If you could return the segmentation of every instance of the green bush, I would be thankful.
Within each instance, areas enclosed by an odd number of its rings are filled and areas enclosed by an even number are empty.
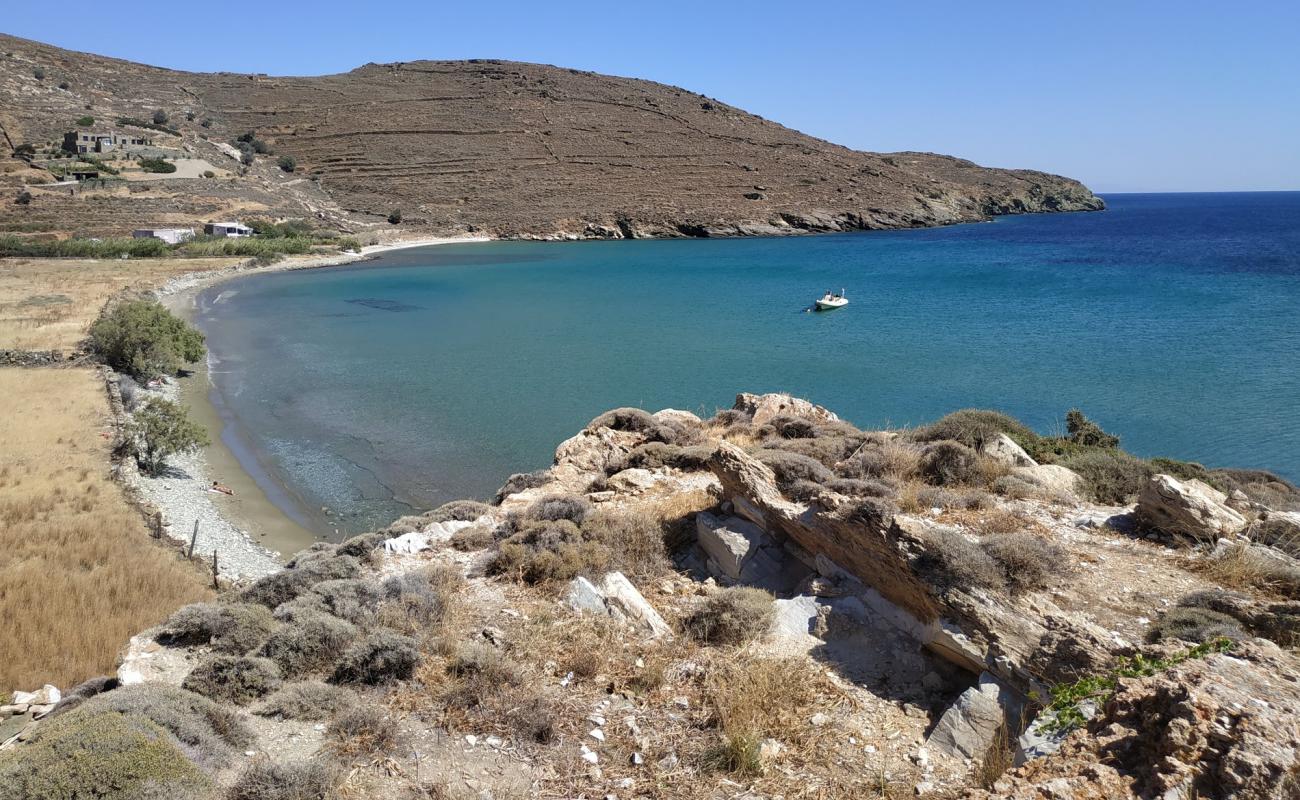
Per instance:
[[[410,677],[419,662],[419,653],[415,641],[405,636],[381,630],[356,643],[344,653],[335,670],[332,679],[335,683],[361,683],[375,685],[394,680],[404,680]]]
[[[209,443],[208,435],[203,428],[189,419],[187,409],[180,404],[157,397],[150,397],[144,406],[133,413],[126,429],[126,447],[144,471],[153,476],[161,475],[165,468],[167,459],[177,453],[190,452]]]
[[[182,688],[216,700],[244,705],[276,689],[280,684],[280,671],[275,663],[265,658],[222,655],[217,655],[208,658],[193,669],[183,681]]]
[[[151,173],[168,174],[176,172],[177,168],[175,164],[162,158],[143,158],[138,162],[140,167],[144,172]]]
[[[89,127],[93,125],[95,121],[93,116],[86,115],[81,117],[76,120],[76,125],[79,127]]]
[[[1032,429],[1010,416],[999,412],[979,409],[964,409],[948,414],[930,425],[911,431],[910,438],[923,442],[947,440],[957,441],[970,448],[978,449],[999,433],[1004,433],[1023,446],[1038,437]]]
[[[329,719],[339,712],[360,702],[360,698],[350,689],[317,681],[305,681],[286,685],[267,699],[265,704],[255,712],[261,716],[304,721],[319,721]]]
[[[209,179],[215,178],[216,176],[214,171],[210,170],[206,170],[202,172],[202,177]]]
[[[1085,493],[1096,502],[1115,505],[1124,505],[1132,502],[1154,473],[1153,467],[1148,463],[1120,450],[1104,449],[1092,449],[1062,459],[1057,463],[1074,471],[1082,478]]]
[[[296,167],[296,161],[292,156],[286,155],[282,155],[278,160],[277,164],[282,171],[291,173],[295,171]]]
[[[90,326],[88,342],[91,350],[113,368],[143,382],[165,375],[175,374],[183,363],[194,363],[204,356],[204,336],[155,300],[137,300],[118,304],[103,314]]]
[[[26,190],[20,190],[16,197],[14,203],[20,205],[29,205],[33,198],[30,192]]]
[[[316,760],[282,763],[277,763],[264,759],[255,760],[237,776],[225,796],[225,800],[329,800],[335,796],[335,790],[342,778],[335,767],[323,761]]]
[[[204,768],[213,771],[225,767],[236,754],[255,742],[257,736],[238,713],[205,697],[178,687],[154,683],[144,683],[119,688],[97,695],[83,704],[77,713],[96,713],[110,711],[146,718],[172,734],[184,746],[186,754]]]
[[[1120,443],[1119,437],[1105,432],[1094,422],[1090,420],[1078,409],[1070,409],[1066,415],[1066,422],[1068,437],[1074,443],[1090,447],[1117,448]]]
[[[684,629],[690,636],[704,643],[716,645],[737,645],[750,641],[765,632],[774,613],[773,596],[765,591],[751,587],[738,586],[721,590],[707,599],[702,606],[684,620]]]
[[[167,730],[143,717],[106,711],[89,712],[78,709],[42,724],[30,744],[0,754],[0,800],[68,800],[72,798],[93,798],[97,800],[137,800],[147,796],[194,800],[209,796],[213,784],[181,751]]]
[[[114,259],[126,257],[133,258],[157,258],[171,252],[172,247],[159,239],[149,238],[113,237],[98,240],[84,239],[47,240],[37,241],[12,235],[0,236],[0,257],[57,258],[89,258]]]
[[[277,626],[269,609],[261,605],[246,603],[195,603],[179,609],[162,625],[155,639],[164,645],[178,646],[210,645],[215,651],[235,655],[242,655],[262,644]]]

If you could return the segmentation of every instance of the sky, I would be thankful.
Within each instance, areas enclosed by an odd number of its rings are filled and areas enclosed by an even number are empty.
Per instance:
[[[498,58],[551,64],[658,81],[691,89],[821,138],[868,151],[922,150],[952,154],[992,166],[1035,168],[1080,178],[1097,192],[1300,190],[1300,1],[1222,2],[1139,0],[1070,3],[1034,2],[745,2],[481,2],[277,3],[234,5],[130,0],[128,13],[54,14],[35,3],[13,3],[0,22],[3,32],[70,48],[178,69],[312,75],[347,71],[365,63],[433,59]]]

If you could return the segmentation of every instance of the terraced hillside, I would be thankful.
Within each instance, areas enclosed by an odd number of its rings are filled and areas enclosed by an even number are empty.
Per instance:
[[[192,179],[174,193],[177,214],[211,214],[202,198],[247,191],[247,211],[311,215],[344,229],[389,230],[388,215],[400,208],[403,227],[442,232],[474,230],[505,236],[704,236],[922,226],[982,219],[994,214],[1098,209],[1103,203],[1079,182],[1033,171],[988,169],[955,158],[919,153],[878,154],[855,151],[811,137],[693,92],[665,85],[553,67],[500,61],[420,62],[365,66],[344,74],[316,77],[184,73],[74,52],[0,35],[0,124],[9,147],[54,141],[80,117],[148,119],[161,109],[178,135],[153,134],[235,173],[234,178]],[[228,144],[251,131],[274,152],[242,170]],[[25,210],[6,203],[0,220],[70,203],[41,195]],[[296,169],[286,173],[274,164],[284,154],[293,158]],[[99,209],[128,226],[129,210]],[[28,181],[12,169],[9,182]]]

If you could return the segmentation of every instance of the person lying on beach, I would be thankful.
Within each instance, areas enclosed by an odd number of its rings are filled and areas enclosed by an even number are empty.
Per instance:
[[[234,491],[229,487],[219,483],[217,481],[213,481],[210,491],[222,493],[227,495],[234,496]]]

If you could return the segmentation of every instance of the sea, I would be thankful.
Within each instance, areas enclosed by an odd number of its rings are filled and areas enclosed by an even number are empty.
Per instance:
[[[610,407],[681,408],[706,416],[731,405],[737,392],[787,392],[812,400],[865,428],[915,426],[967,406],[1007,411],[1043,433],[1062,432],[1064,412],[1078,406],[1135,454],[1194,460],[1206,465],[1260,468],[1300,480],[1300,193],[1108,194],[1104,212],[1015,216],[943,228],[779,238],[477,243],[405,249],[349,266],[253,275],[212,286],[200,295],[197,322],[208,338],[212,400],[225,422],[221,437],[284,512],[315,531],[335,536],[365,530],[457,497],[489,498],[510,474],[547,467],[558,444]],[[808,311],[826,290],[843,291],[851,303],[830,313]]]

